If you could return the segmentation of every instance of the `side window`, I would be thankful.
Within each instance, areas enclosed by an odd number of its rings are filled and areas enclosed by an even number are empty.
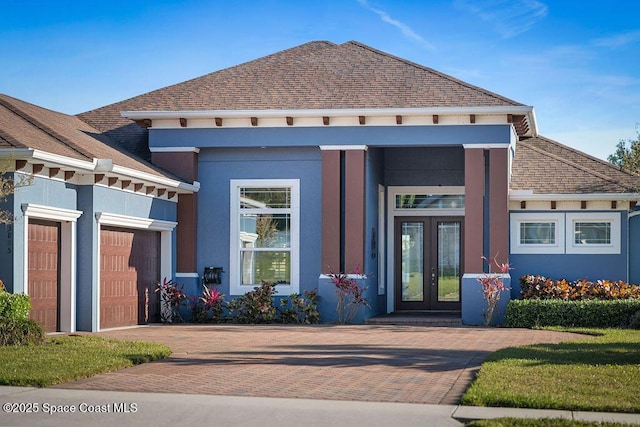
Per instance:
[[[616,254],[620,253],[621,239],[621,217],[619,212],[612,212],[610,213],[567,213],[567,253],[580,254]]]
[[[231,226],[230,281],[232,294],[245,294],[263,281],[267,281],[277,284],[279,294],[288,294],[299,291],[298,265],[299,261],[299,180],[231,180]]]
[[[520,254],[551,254],[564,253],[565,248],[564,241],[564,214],[560,213],[530,213],[512,213],[510,221],[511,239],[511,253]]]

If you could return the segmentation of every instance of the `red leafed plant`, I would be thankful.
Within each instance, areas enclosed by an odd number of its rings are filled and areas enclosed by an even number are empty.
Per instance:
[[[162,283],[157,283],[156,286],[155,292],[160,292],[161,304],[161,319],[163,323],[178,322],[183,322],[184,320],[180,312],[181,305],[188,299],[184,291],[184,285],[179,287],[172,279],[168,281],[165,277]]]
[[[341,273],[335,273],[331,272],[328,276],[336,290],[337,302],[338,324],[348,324],[352,322],[361,306],[369,306],[368,300],[364,295],[367,288],[358,284],[358,279],[367,279],[367,275],[361,274],[358,265],[356,265],[353,273],[349,274]]]
[[[496,257],[489,259],[482,257],[488,266],[488,271],[476,280],[481,284],[483,294],[486,304],[483,314],[486,326],[490,326],[492,325],[497,306],[503,291],[507,291],[511,289],[504,285],[502,274],[507,274],[510,268],[509,263],[499,263]],[[492,267],[495,266],[499,272],[492,272]]]

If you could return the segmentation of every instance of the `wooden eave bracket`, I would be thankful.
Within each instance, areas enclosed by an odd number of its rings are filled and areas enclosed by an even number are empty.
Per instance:
[[[221,127],[223,123],[223,119],[219,117],[217,117],[214,119],[216,127]]]
[[[366,123],[366,117],[364,116],[359,116],[359,124],[361,125],[365,125]]]
[[[432,120],[433,124],[438,124],[439,120],[439,116],[437,114],[433,114],[435,115],[432,115]]]
[[[323,125],[328,126],[330,123],[330,117],[326,116],[323,116]]]
[[[44,164],[33,164],[32,169],[32,173],[35,174],[39,173],[40,172],[44,169]]]
[[[139,126],[143,128],[148,128],[152,126],[152,120],[150,119],[142,119],[140,120],[135,120],[134,122]]]
[[[49,178],[53,178],[55,176],[60,172],[60,168],[49,168]]]
[[[286,117],[286,122],[288,126],[292,126],[293,124],[293,117],[289,116]]]
[[[187,127],[187,119],[185,118],[179,118],[180,126],[184,128],[185,127]]]

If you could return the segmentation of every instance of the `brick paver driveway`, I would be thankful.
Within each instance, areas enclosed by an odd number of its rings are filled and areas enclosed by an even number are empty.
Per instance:
[[[100,333],[109,337],[160,342],[169,346],[174,353],[167,359],[56,386],[62,388],[272,397],[441,404],[456,404],[483,360],[492,352],[504,347],[538,343],[555,343],[576,338],[575,334],[543,331],[497,328],[444,328],[400,326],[314,326],[158,325]]]

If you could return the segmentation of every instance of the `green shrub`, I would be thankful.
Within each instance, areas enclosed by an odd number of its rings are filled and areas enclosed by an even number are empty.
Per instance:
[[[0,346],[38,344],[42,344],[45,337],[45,332],[42,325],[30,319],[18,319],[4,318],[0,320]]]
[[[555,299],[511,300],[507,306],[506,319],[506,326],[526,328],[546,326],[616,328],[623,328],[638,327],[640,322],[640,300],[592,300],[570,301]]]
[[[606,300],[629,299],[633,298],[640,299],[640,285],[632,285],[622,281],[599,280],[595,282],[591,282],[584,279],[571,282],[564,279],[556,280],[538,275],[525,275],[520,278],[521,294],[524,299],[551,299],[574,300],[599,299]]]
[[[292,294],[287,298],[280,299],[280,306],[279,310],[281,323],[308,324],[317,324],[320,320],[320,316],[317,310],[317,302],[319,298],[317,294],[317,289],[312,289],[314,290],[304,292],[304,297],[302,297],[296,293]]]
[[[271,323],[275,320],[277,311],[274,302],[273,294],[277,292],[275,289],[275,284],[263,281],[260,286],[254,288],[254,290],[232,300],[227,306],[229,317],[238,323],[248,323],[252,324],[259,323]]]
[[[0,281],[0,319],[4,319],[27,320],[29,317],[29,313],[31,309],[30,297],[24,294],[13,294],[5,291],[2,281]]]

